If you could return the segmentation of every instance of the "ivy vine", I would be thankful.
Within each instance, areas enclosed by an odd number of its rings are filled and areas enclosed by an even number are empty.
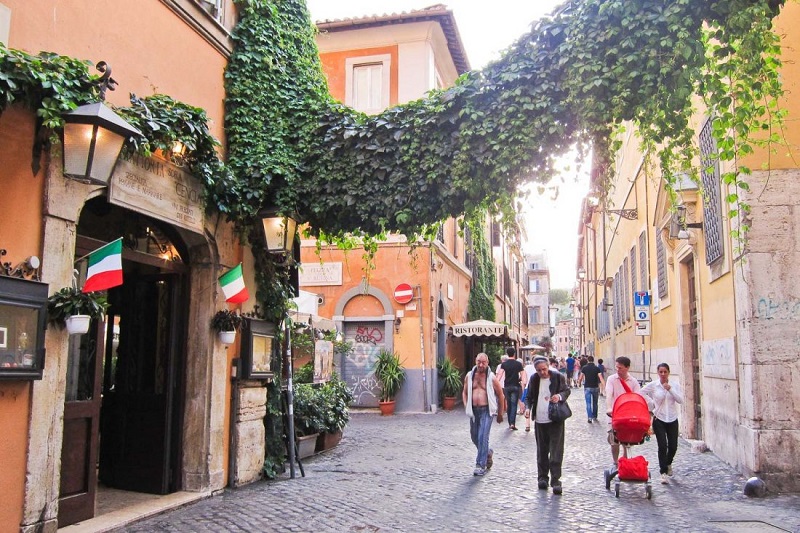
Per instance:
[[[485,237],[485,217],[481,213],[465,218],[464,225],[468,230],[472,245],[473,262],[472,269],[472,284],[469,292],[467,313],[467,317],[469,321],[481,319],[494,321],[496,317],[496,312],[494,304],[496,285],[495,269],[491,254],[491,249]]]

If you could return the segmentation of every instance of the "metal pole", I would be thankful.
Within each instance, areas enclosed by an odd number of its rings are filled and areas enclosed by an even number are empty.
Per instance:
[[[430,411],[427,390],[427,383],[425,354],[423,310],[421,285],[417,285],[416,288],[418,292],[416,299],[418,299],[420,323],[420,339],[421,357],[422,373],[423,395],[423,404],[424,412]]]
[[[295,464],[296,460],[295,447],[294,412],[293,405],[293,373],[292,362],[291,339],[291,331],[288,325],[285,329],[286,355],[283,363],[287,365],[287,393],[288,415],[288,450],[290,466],[290,478],[295,479]]]

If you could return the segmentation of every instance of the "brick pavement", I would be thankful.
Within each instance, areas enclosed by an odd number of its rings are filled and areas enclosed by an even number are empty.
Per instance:
[[[576,389],[569,401],[575,414],[567,423],[562,497],[536,489],[535,445],[533,432],[507,430],[507,423],[493,425],[491,445],[495,452],[495,467],[484,477],[473,477],[475,451],[469,439],[468,421],[462,411],[382,417],[372,413],[355,413],[339,447],[304,462],[307,477],[258,482],[128,526],[121,531],[139,532],[236,531],[304,532],[465,531],[699,531],[739,532],[800,531],[800,495],[778,495],[752,500],[742,495],[744,479],[711,453],[693,453],[682,440],[674,465],[675,476],[668,487],[653,480],[653,500],[645,500],[643,485],[623,485],[619,499],[604,488],[603,471],[610,462],[609,448],[605,441],[606,424],[587,424],[582,393]],[[644,454],[650,462],[652,476],[658,475],[655,439],[633,449],[633,455]]]

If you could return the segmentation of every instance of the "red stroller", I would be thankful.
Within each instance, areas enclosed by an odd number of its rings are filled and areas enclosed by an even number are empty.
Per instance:
[[[620,380],[626,392],[617,398],[612,409],[612,429],[615,440],[622,446],[623,452],[619,460],[619,466],[606,469],[604,473],[606,489],[610,489],[611,481],[616,476],[615,491],[615,496],[619,498],[620,482],[645,483],[645,493],[648,500],[652,498],[652,490],[647,461],[641,456],[628,458],[628,451],[631,446],[642,444],[649,435],[651,424],[651,419],[647,402],[643,396],[632,392],[626,383]]]

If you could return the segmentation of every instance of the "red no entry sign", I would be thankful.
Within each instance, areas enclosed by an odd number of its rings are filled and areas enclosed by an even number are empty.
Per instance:
[[[397,302],[401,304],[407,304],[412,300],[413,296],[413,290],[411,286],[406,283],[402,283],[397,286],[394,291],[394,297]]]

